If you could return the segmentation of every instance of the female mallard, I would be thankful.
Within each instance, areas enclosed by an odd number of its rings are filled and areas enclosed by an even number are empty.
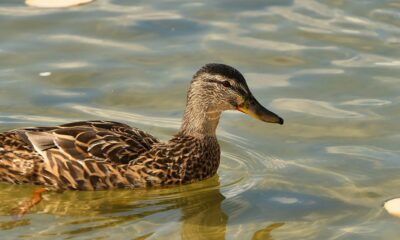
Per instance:
[[[283,119],[261,106],[253,96],[248,87],[244,78],[240,72],[229,66],[221,64],[207,64],[198,71],[194,76],[188,92],[187,103],[180,131],[170,140],[166,142],[161,142],[154,137],[140,130],[121,123],[106,121],[90,121],[70,123],[55,127],[44,127],[17,129],[0,134],[0,181],[18,184],[23,183],[32,183],[45,186],[51,189],[96,190],[116,188],[132,188],[190,183],[208,178],[216,174],[220,161],[220,150],[215,133],[221,113],[226,110],[238,110],[263,121],[267,122],[283,124]]]

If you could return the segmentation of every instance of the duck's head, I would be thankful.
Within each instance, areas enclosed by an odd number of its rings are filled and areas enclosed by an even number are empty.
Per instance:
[[[227,110],[238,110],[264,122],[283,124],[284,120],[276,114],[263,107],[255,98],[248,87],[245,79],[239,71],[232,67],[223,64],[211,63],[204,66],[194,75],[188,93],[187,106],[185,114],[186,120],[195,123],[205,116],[212,122],[213,118],[218,119],[221,112]]]

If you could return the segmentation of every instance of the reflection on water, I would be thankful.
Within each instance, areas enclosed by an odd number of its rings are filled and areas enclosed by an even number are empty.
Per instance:
[[[385,200],[399,196],[399,139],[400,74],[399,65],[400,29],[398,0],[340,1],[299,0],[263,1],[207,1],[199,3],[158,1],[98,0],[80,7],[65,9],[43,9],[27,7],[23,1],[3,0],[0,5],[0,132],[19,127],[52,125],[85,119],[105,119],[123,122],[142,129],[164,140],[177,132],[185,105],[187,87],[194,72],[206,62],[223,62],[234,66],[242,71],[255,95],[262,103],[285,118],[285,126],[272,126],[249,118],[240,113],[228,112],[223,114],[218,131],[222,154],[219,176],[201,183],[174,188],[130,191],[48,193],[43,201],[21,220],[14,219],[9,212],[18,202],[30,196],[34,187],[0,184],[0,234],[2,240],[27,238],[42,239],[336,239],[399,239],[398,221],[384,212],[381,205]]]
[[[62,193],[48,193],[44,200],[33,210],[39,214],[50,214],[56,216],[63,216],[62,224],[66,229],[51,228],[27,235],[24,237],[38,238],[54,236],[77,236],[81,234],[102,231],[125,225],[139,223],[135,227],[135,232],[131,232],[131,236],[156,236],[155,230],[146,223],[146,218],[158,216],[165,221],[180,221],[182,225],[180,235],[183,239],[224,239],[228,217],[221,207],[224,197],[220,192],[218,176],[201,183],[168,189],[140,190],[135,191],[127,190],[88,192],[69,191]],[[33,219],[27,218],[18,220],[8,217],[0,223],[0,229],[9,230],[33,224]],[[12,186],[2,184],[2,196],[13,190]],[[7,201],[7,207],[3,205],[0,209],[1,214],[9,214],[8,205],[14,201]],[[181,212],[179,216],[174,210],[178,210]],[[157,227],[156,223],[153,228]]]
[[[263,229],[259,230],[253,234],[252,240],[271,240],[273,239],[271,235],[271,231],[280,227],[284,225],[284,223],[275,223],[267,226]]]

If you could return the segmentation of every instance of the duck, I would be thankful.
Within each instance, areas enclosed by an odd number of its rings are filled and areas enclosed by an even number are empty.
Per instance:
[[[200,68],[193,76],[187,95],[186,107],[184,112],[181,126],[178,132],[168,141],[162,141],[140,129],[118,122],[102,120],[78,121],[57,126],[20,128],[0,133],[0,182],[15,184],[29,183],[42,186],[47,189],[54,190],[74,190],[89,191],[122,188],[134,189],[139,188],[168,186],[191,183],[209,178],[216,174],[220,163],[220,147],[217,140],[216,131],[222,112],[229,110],[239,111],[264,122],[281,124],[285,121],[276,114],[263,107],[252,94],[243,75],[233,67],[219,63],[209,63]]]

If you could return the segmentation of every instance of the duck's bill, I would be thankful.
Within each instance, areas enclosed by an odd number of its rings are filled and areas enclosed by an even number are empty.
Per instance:
[[[242,112],[252,117],[260,120],[265,122],[283,124],[284,120],[276,114],[270,111],[264,107],[253,97],[249,98],[251,99],[246,100],[243,104],[239,105],[237,109]]]

